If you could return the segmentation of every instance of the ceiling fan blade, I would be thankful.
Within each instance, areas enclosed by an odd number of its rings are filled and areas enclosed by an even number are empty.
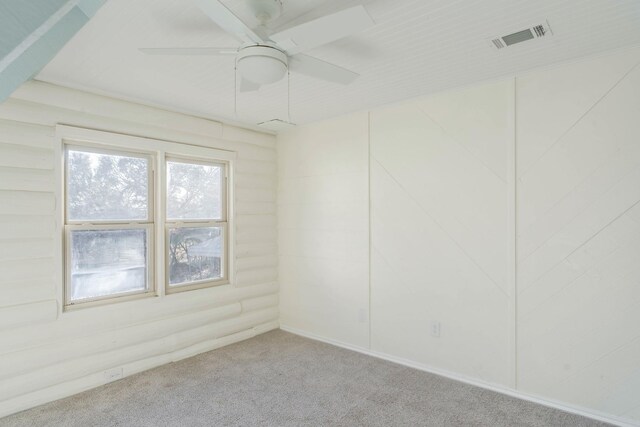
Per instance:
[[[246,42],[251,42],[260,44],[264,44],[265,40],[259,35],[245,24],[234,14],[219,0],[194,0],[197,6],[212,20],[224,30],[240,40]]]
[[[359,32],[371,27],[375,24],[364,7],[360,5],[329,15],[302,24],[271,35],[270,39],[275,42],[284,50],[291,55],[317,47]]]
[[[201,48],[141,48],[138,50],[145,54],[156,55],[230,55],[237,55],[237,49],[231,48],[199,47]]]
[[[240,89],[239,87],[240,92],[251,92],[256,91],[260,89],[260,85],[243,78],[240,78]]]
[[[330,63],[321,60],[316,58],[301,54],[300,54],[290,57],[289,67],[292,71],[297,72],[320,79],[335,83],[343,84],[346,85],[351,83],[360,76],[359,74]]]

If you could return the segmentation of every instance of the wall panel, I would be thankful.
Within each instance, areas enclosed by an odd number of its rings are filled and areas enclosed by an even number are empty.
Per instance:
[[[638,262],[640,253],[640,104],[640,52],[636,49],[604,57],[591,59],[519,77],[517,81],[518,201],[518,377],[522,390],[619,416],[629,416],[640,404],[640,384],[638,380],[640,353],[640,268]]]
[[[372,350],[400,357],[499,384],[508,384],[510,376],[508,353],[509,328],[508,293],[506,264],[507,254],[507,186],[506,181],[510,83],[503,82],[455,92],[371,112],[371,242],[372,256],[371,305]],[[434,336],[429,332],[434,321],[440,324],[440,336]]]
[[[339,119],[302,127],[281,136],[279,140],[279,171],[278,202],[279,236],[279,264],[280,284],[283,289],[280,300],[281,322],[290,327],[309,331],[318,335],[368,347],[369,278],[368,263],[368,114],[359,114]]]
[[[515,389],[519,393],[613,419],[640,422],[640,184],[640,48],[636,47],[533,71],[501,81],[485,83],[369,111],[369,159],[355,153],[364,132],[354,133],[365,113],[301,127],[280,137],[278,151],[280,161],[279,218],[282,325],[293,330],[460,377]],[[361,289],[368,271],[356,272],[357,263],[338,264],[339,269],[323,268],[317,261],[347,255],[357,247],[332,248],[332,243],[354,241],[349,233],[369,215],[369,288]],[[370,302],[370,346],[346,333],[356,308]],[[344,169],[369,168],[369,188],[354,182]],[[351,201],[369,196],[370,202],[363,213]],[[440,337],[431,335],[434,322],[440,323]],[[336,192],[319,203],[316,196]]]

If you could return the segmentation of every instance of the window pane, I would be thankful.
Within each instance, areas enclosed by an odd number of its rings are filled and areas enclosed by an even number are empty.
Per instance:
[[[70,301],[147,290],[147,229],[123,229],[121,230],[94,230],[72,231],[70,235],[71,254],[70,267],[71,271],[70,296]]]
[[[213,165],[193,164],[167,161],[167,219],[222,219],[222,183],[223,167],[219,165]]]
[[[192,282],[218,279],[223,277],[223,273],[221,261],[223,256],[223,246],[224,236],[222,227],[182,227],[180,228],[170,228],[169,233],[169,267],[170,285],[186,284]]]
[[[143,158],[69,150],[67,164],[67,204],[69,220],[148,220],[148,195],[149,159]]]

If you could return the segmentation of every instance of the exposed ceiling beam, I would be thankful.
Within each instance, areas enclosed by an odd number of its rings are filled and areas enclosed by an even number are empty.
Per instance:
[[[106,0],[58,0],[57,2],[49,0],[39,0],[26,2],[19,0],[9,0],[0,3],[0,25],[12,32],[11,37],[5,37],[5,43],[0,46],[0,103],[7,99],[15,89],[38,73],[94,14],[103,5]]]

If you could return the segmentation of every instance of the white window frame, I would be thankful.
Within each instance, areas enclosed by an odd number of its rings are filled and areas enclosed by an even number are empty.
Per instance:
[[[228,207],[229,181],[228,174],[229,166],[228,162],[212,160],[207,160],[200,158],[192,158],[166,154],[164,160],[165,171],[169,162],[210,166],[221,166],[224,173],[222,177],[221,214],[221,219],[181,219],[173,220],[166,218],[166,196],[168,189],[167,174],[165,174],[163,193],[164,195],[163,199],[165,203],[165,218],[164,222],[165,234],[165,247],[164,251],[165,259],[165,290],[166,294],[171,294],[186,291],[222,285],[229,283],[229,229],[228,224],[229,216]],[[221,227],[223,231],[223,247],[221,263],[221,268],[223,272],[222,277],[214,279],[207,279],[179,284],[170,285],[170,253],[169,249],[171,228],[198,228],[200,227]]]
[[[66,125],[56,125],[56,135],[58,142],[56,150],[59,161],[56,165],[56,199],[60,201],[56,218],[57,229],[61,231],[56,238],[56,245],[61,248],[58,256],[59,274],[58,296],[62,313],[73,309],[113,303],[147,297],[162,297],[171,294],[223,285],[231,287],[235,280],[234,261],[234,236],[233,175],[236,156],[236,152],[203,146],[75,127]],[[65,266],[70,258],[66,242],[66,204],[65,149],[66,145],[131,155],[149,155],[152,159],[152,180],[148,185],[154,189],[149,199],[150,209],[153,214],[150,225],[152,230],[149,240],[150,255],[148,268],[150,272],[149,292],[101,298],[94,301],[81,302],[67,304],[67,287],[68,283]],[[166,158],[171,159],[181,159],[188,162],[202,162],[226,165],[226,177],[224,209],[226,216],[224,259],[224,279],[180,286],[168,286],[167,258],[168,252],[166,213]],[[127,221],[122,223],[114,221],[115,228],[122,227]],[[78,224],[69,224],[70,228]]]
[[[70,309],[83,306],[97,305],[109,300],[129,300],[151,295],[155,295],[154,265],[155,255],[154,231],[155,225],[154,203],[155,195],[155,159],[153,153],[132,150],[121,148],[103,148],[90,144],[78,144],[72,143],[64,143],[63,150],[64,161],[63,172],[63,183],[64,235],[63,240],[65,248],[65,257],[64,268],[65,274],[63,299],[65,308]],[[68,154],[70,150],[90,153],[141,158],[148,159],[147,196],[147,218],[142,220],[70,220],[68,216],[67,202],[68,202],[67,192]],[[146,229],[147,242],[146,255],[146,286],[144,290],[119,293],[83,299],[75,301],[71,300],[71,235],[73,231],[114,230],[125,230],[128,229]]]

